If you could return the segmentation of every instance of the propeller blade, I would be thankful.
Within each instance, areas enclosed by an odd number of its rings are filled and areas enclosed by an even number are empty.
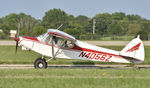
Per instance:
[[[18,41],[17,40],[16,45],[15,54],[17,54],[18,45]]]
[[[19,40],[19,38],[14,38],[14,39],[16,42],[16,46],[15,53],[17,53],[18,44]]]
[[[19,38],[19,34],[20,24],[18,24],[17,35],[16,33],[16,38],[13,39],[16,41],[16,46],[15,53],[17,53],[18,46]]]

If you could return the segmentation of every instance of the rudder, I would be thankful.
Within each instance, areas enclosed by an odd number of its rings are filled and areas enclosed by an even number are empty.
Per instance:
[[[141,40],[139,34],[138,37],[134,39],[130,42],[129,43],[120,53],[121,57],[122,56],[133,58],[133,61],[135,59],[136,60],[135,63],[142,63],[144,61],[145,55],[143,42]]]

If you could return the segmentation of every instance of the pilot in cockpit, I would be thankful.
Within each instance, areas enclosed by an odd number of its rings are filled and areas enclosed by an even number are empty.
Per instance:
[[[56,44],[57,44],[57,41],[56,36],[53,36],[53,43]]]

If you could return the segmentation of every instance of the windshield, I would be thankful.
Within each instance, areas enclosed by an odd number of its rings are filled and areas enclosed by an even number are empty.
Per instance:
[[[45,33],[43,34],[38,36],[37,38],[38,40],[42,40],[42,38],[47,34]]]

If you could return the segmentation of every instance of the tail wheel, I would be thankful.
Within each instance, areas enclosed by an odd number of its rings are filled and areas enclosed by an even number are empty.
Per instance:
[[[38,69],[39,68],[47,68],[47,63],[45,59],[44,58],[42,59],[43,58],[40,58],[36,59],[34,63],[34,67]]]

